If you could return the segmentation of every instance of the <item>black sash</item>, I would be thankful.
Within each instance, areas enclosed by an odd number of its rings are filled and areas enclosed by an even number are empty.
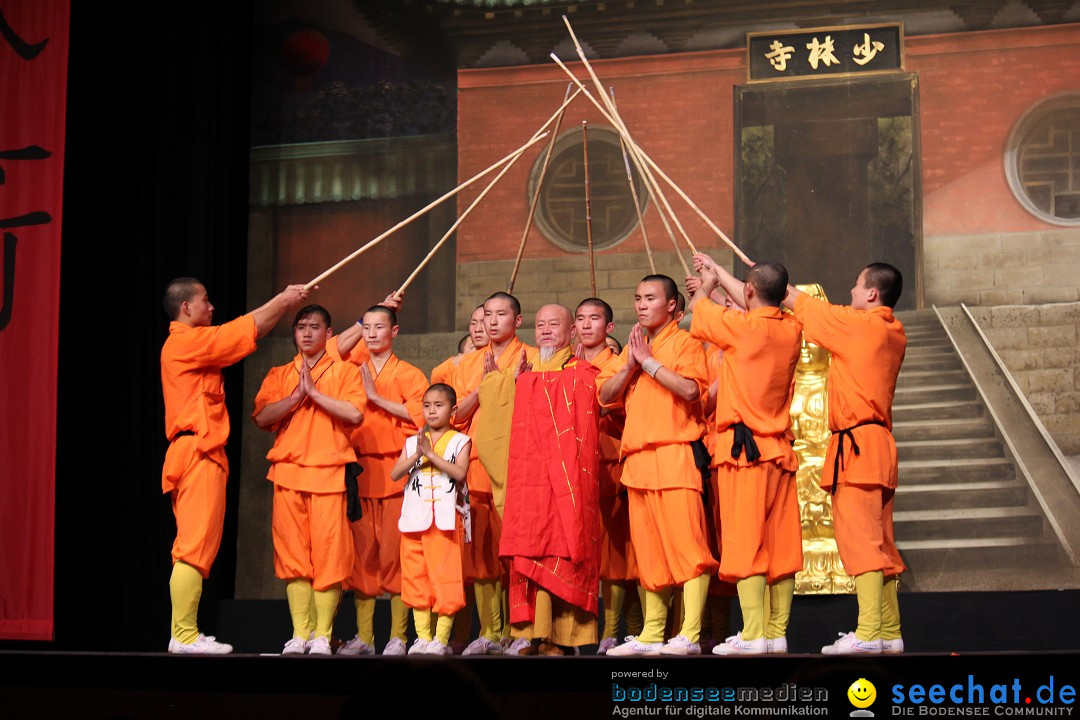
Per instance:
[[[170,438],[170,443],[175,441],[181,437],[188,436],[194,436],[195,432],[189,429],[180,431]]]
[[[730,426],[734,432],[734,440],[731,451],[732,458],[738,460],[744,447],[746,451],[746,459],[748,463],[756,462],[760,457],[760,452],[756,444],[752,431],[741,421]]]
[[[358,520],[362,517],[362,510],[358,493],[358,484],[357,479],[363,471],[362,466],[356,462],[350,462],[345,465],[345,488],[347,504],[347,517],[350,522],[354,522]]]
[[[834,458],[834,471],[833,484],[830,493],[835,494],[839,481],[839,471],[845,469],[843,458],[845,437],[849,439],[851,444],[851,448],[855,456],[860,456],[860,449],[854,437],[853,430],[860,427],[871,425],[888,427],[883,421],[872,420],[856,424],[856,425],[840,430],[833,432],[839,437],[837,452]]]
[[[702,497],[703,503],[707,504],[708,498],[709,481],[711,476],[711,467],[712,459],[708,452],[703,439],[698,439],[690,443],[695,465],[702,477]]]

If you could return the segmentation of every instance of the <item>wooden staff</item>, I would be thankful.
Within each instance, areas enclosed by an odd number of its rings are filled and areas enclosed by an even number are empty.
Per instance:
[[[549,134],[546,129],[561,116],[564,110],[580,92],[580,89],[565,99],[563,103],[536,132],[530,142],[516,152],[514,156],[462,214],[448,231],[436,244],[420,264],[410,275],[395,294],[401,294],[422,270],[438,250],[472,210],[505,174],[521,155],[526,148]]]
[[[584,164],[585,200],[586,218],[587,242],[589,261],[589,265],[592,293],[593,298],[597,296],[594,250],[592,232],[589,163],[587,132],[587,121],[582,121]]]
[[[356,250],[306,284],[304,288],[309,290],[324,279],[390,235],[464,189],[480,178],[485,176],[506,163],[512,163],[527,149],[545,137],[549,133],[543,132],[578,94],[580,90],[566,99],[555,115],[548,120],[527,143],[463,183],[453,190],[434,201]]]
[[[639,149],[633,141],[625,127],[620,125],[620,121],[605,109],[589,92],[557,56],[549,55],[577,85],[583,93],[597,108],[601,113],[617,130],[624,139],[633,159],[639,171],[645,179],[653,197],[660,200],[662,205],[675,223],[692,253],[697,251],[682,226],[679,222],[658,183],[642,160],[637,155]],[[665,219],[665,225],[669,230],[669,234],[676,252],[677,257],[687,276],[691,274],[688,266],[674,237],[670,232],[670,228]],[[601,94],[606,98],[606,94],[601,89]],[[663,210],[660,217],[664,217]]]
[[[526,241],[530,231],[545,176],[550,162],[565,110],[565,106],[570,98],[574,84],[569,82],[564,98],[564,106],[557,119],[550,139],[531,202],[524,233],[520,242],[514,266],[507,287],[507,293],[512,294],[523,256]]]
[[[436,244],[432,247],[427,255],[408,277],[395,294],[400,296],[405,290],[423,269],[446,241],[471,212],[487,194],[510,169],[521,156],[523,152],[518,152],[497,174],[466,209]],[[540,137],[545,137],[548,133],[544,132]]]
[[[642,214],[625,142],[620,133],[620,145],[634,206],[650,266],[651,274],[656,274],[656,268],[654,259],[651,250]],[[615,92],[614,87],[610,87],[609,90],[613,105],[615,102]],[[666,225],[666,219],[664,221]],[[670,227],[668,229],[670,233]]]
[[[660,176],[687,204],[729,247],[734,253],[748,265],[754,264],[715,223],[707,216],[671,178],[667,176],[651,158],[633,141],[612,103],[610,107],[613,115],[619,120],[614,126],[625,136],[627,142],[646,164],[657,172]],[[583,51],[568,19],[564,14],[563,20],[573,41],[578,55],[598,89],[603,93],[598,79]],[[599,104],[586,91],[586,95],[599,109]],[[686,239],[692,250],[696,252],[688,237]],[[677,218],[673,215],[676,225],[679,225]]]

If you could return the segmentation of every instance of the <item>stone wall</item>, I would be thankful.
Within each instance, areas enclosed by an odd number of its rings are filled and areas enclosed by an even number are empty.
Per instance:
[[[515,284],[514,295],[521,301],[524,328],[532,328],[535,312],[543,304],[557,302],[574,309],[578,302],[591,294],[587,254],[575,254],[562,257],[524,259]],[[643,253],[608,253],[595,255],[597,294],[612,306],[616,325],[614,336],[623,343],[636,319],[633,303],[634,292],[639,281],[651,272],[647,254]],[[473,309],[494,292],[505,289],[513,268],[513,260],[469,263],[458,265],[456,325],[464,333]],[[671,276],[684,292],[683,283],[685,274],[675,252],[653,252],[657,272]],[[725,248],[701,246],[700,250],[709,254],[717,261],[731,269],[731,252]],[[689,263],[689,251],[683,255]],[[663,239],[669,248],[671,243]]]
[[[925,301],[927,305],[956,305],[962,302],[971,305],[993,306],[1006,305],[1035,305],[1043,303],[1073,303],[1080,300],[1080,230],[1071,228],[1027,232],[926,236],[924,244]]]
[[[1037,414],[1064,453],[1070,455],[1080,454],[1080,329],[1080,301],[1029,306],[1010,305],[971,308],[971,312],[1014,377]],[[1071,275],[1074,283],[1077,275]]]

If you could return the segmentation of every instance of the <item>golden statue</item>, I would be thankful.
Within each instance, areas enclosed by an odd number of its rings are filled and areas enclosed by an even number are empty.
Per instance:
[[[799,460],[799,469],[796,478],[802,528],[804,567],[796,576],[796,593],[802,594],[854,593],[854,581],[843,569],[835,542],[830,494],[820,488],[824,460],[831,433],[828,427],[828,398],[827,393],[830,353],[820,346],[807,342],[804,337],[795,374],[793,401],[790,409],[795,452]],[[820,285],[798,285],[799,290],[817,298],[827,299]]]

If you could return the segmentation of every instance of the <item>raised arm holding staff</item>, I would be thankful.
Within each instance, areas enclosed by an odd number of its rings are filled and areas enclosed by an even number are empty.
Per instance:
[[[691,336],[715,345],[722,353],[715,411],[714,475],[715,525],[720,531],[720,580],[736,583],[744,625],[741,632],[714,647],[713,654],[737,655],[787,652],[786,633],[794,591],[794,576],[802,567],[801,531],[795,475],[799,465],[789,439],[792,380],[799,353],[801,336],[798,322],[779,308],[787,289],[787,272],[781,264],[765,262],[751,268],[746,282],[741,284],[746,312],[731,311],[708,298],[722,277],[726,279],[725,289],[733,288],[735,281],[723,268],[703,267],[701,285],[695,294]],[[695,264],[701,264],[704,256],[697,254]]]
[[[171,638],[168,649],[170,653],[223,654],[231,652],[233,647],[198,632],[197,617],[203,579],[208,576],[220,545],[225,511],[225,489],[229,467],[224,449],[230,430],[220,369],[235,363],[255,351],[257,338],[267,335],[286,312],[299,307],[308,295],[303,285],[293,285],[251,313],[220,326],[211,326],[214,309],[204,285],[194,278],[179,278],[170,282],[162,300],[170,321],[169,336],[161,350],[161,378],[165,409],[165,433],[170,442],[162,472],[162,492],[170,493],[178,531],[172,549],[173,568],[169,583],[172,608]]]
[[[903,327],[892,313],[902,291],[902,277],[898,269],[885,263],[871,263],[860,273],[851,292],[851,306],[834,305],[791,288],[784,302],[802,323],[806,339],[832,352],[828,388],[829,428],[832,432],[822,473],[822,488],[832,488],[835,535],[843,567],[855,580],[859,611],[856,631],[842,634],[836,642],[821,649],[825,654],[898,653],[903,651],[897,591],[900,574],[906,569],[895,544],[893,532],[893,501],[898,478],[897,452],[892,433],[892,407],[897,377],[905,354],[907,338]]]

